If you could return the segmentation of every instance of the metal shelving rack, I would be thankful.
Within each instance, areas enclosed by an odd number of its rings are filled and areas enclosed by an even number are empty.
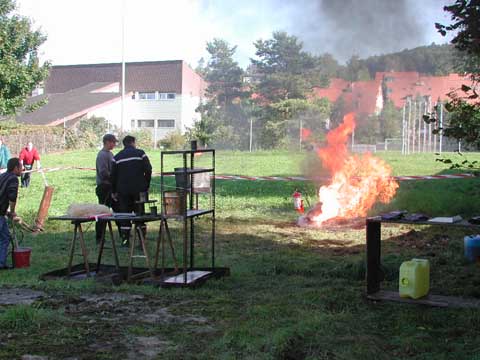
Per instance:
[[[172,219],[183,222],[183,262],[182,273],[179,275],[162,278],[162,286],[191,286],[204,281],[208,278],[213,277],[220,277],[229,274],[229,269],[216,267],[215,258],[215,149],[196,149],[196,147],[192,142],[192,150],[164,151],[161,152],[161,194],[162,196],[161,207],[162,214],[166,221]],[[206,215],[211,215],[211,267],[195,267],[195,224],[196,218]],[[170,176],[180,177],[183,181],[183,187],[176,186],[176,190],[180,198],[180,204],[181,210],[179,215],[168,215],[165,208],[165,195],[166,188],[165,177]],[[203,173],[210,173],[210,188],[208,192],[210,198],[208,209],[201,209],[195,207],[198,206],[198,194],[195,190],[195,174],[200,174]],[[178,156],[181,155],[183,166],[180,171],[175,168],[176,171],[165,171],[165,157],[170,156]],[[207,168],[195,168],[195,158],[196,154],[211,155],[211,167]]]

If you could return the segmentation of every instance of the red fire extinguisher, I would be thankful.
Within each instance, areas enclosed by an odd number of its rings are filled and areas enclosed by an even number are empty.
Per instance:
[[[297,190],[296,189],[292,196],[293,198],[294,209],[299,213],[302,214],[304,213],[304,207],[302,198],[302,194]]]

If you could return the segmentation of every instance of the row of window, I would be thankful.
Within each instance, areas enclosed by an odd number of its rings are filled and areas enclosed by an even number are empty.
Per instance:
[[[143,100],[175,100],[177,94],[173,93],[165,93],[155,92],[151,91],[153,92],[137,92],[132,95],[132,99]]]
[[[154,128],[155,126],[155,120],[156,122],[157,128],[174,128],[175,126],[175,120],[167,119],[156,120],[150,119],[144,119],[138,120],[132,119],[131,122],[131,127],[134,128]]]

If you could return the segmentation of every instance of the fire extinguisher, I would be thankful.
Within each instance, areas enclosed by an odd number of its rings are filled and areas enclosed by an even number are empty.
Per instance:
[[[294,209],[299,213],[302,214],[304,213],[304,207],[302,198],[302,194],[297,190],[296,189],[292,196],[293,198]]]

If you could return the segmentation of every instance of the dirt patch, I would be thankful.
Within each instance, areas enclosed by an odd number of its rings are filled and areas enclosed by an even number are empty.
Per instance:
[[[33,290],[25,288],[20,288],[6,289],[2,288],[0,292],[0,305],[18,305],[20,304],[25,305],[29,305],[40,299],[45,297],[47,295],[43,292]]]
[[[165,351],[169,350],[175,346],[172,341],[163,340],[157,337],[149,337],[141,336],[135,338],[131,344],[132,348],[128,354],[127,359],[137,360],[140,359],[152,359],[157,358],[158,355],[165,352]]]

